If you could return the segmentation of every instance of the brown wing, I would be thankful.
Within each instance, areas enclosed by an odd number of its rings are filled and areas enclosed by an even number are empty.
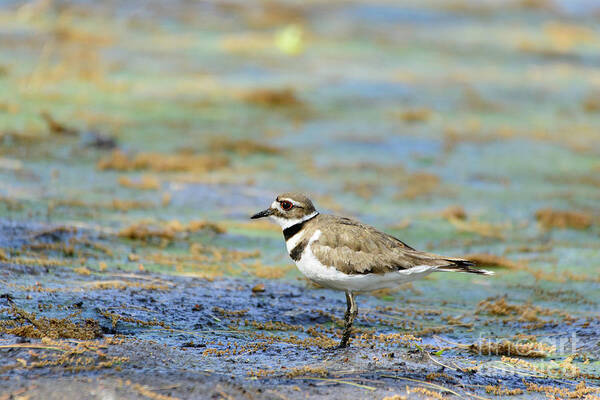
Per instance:
[[[325,265],[332,266],[338,270],[347,274],[383,273],[406,269],[419,265],[429,265],[454,269],[464,262],[466,267],[472,264],[467,261],[418,251],[399,240],[370,226],[346,218],[330,217],[326,222],[320,224],[321,236],[311,246],[312,253]]]

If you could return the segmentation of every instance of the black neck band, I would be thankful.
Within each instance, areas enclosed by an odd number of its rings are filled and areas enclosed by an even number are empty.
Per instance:
[[[318,213],[313,216],[312,217],[293,225],[283,230],[283,233],[285,241],[292,237],[300,231],[303,227],[305,223],[311,220],[318,215]]]

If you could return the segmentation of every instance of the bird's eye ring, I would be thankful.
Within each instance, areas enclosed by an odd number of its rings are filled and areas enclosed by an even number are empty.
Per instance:
[[[280,204],[282,208],[282,209],[287,211],[291,209],[292,209],[293,205],[291,202],[287,201],[281,201]]]

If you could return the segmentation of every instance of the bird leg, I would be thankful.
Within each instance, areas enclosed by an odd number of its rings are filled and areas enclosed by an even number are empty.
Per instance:
[[[346,291],[347,309],[345,315],[345,323],[341,341],[338,348],[344,348],[348,346],[348,342],[350,338],[351,334],[352,326],[354,320],[358,312],[358,310],[354,295],[352,292]]]

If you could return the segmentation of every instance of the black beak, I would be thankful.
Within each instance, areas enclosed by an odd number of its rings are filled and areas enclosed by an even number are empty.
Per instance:
[[[274,213],[274,210],[270,208],[265,210],[264,210],[257,213],[252,216],[251,215],[251,219],[256,219],[270,216],[271,215]]]

